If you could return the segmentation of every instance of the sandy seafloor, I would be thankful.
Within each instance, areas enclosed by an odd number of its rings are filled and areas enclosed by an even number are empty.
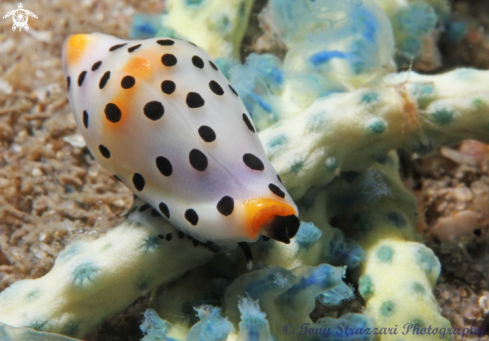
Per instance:
[[[37,14],[39,18],[29,20],[30,32],[12,32],[12,20],[0,20],[0,291],[17,280],[38,278],[50,270],[57,255],[70,241],[90,235],[94,238],[116,224],[132,203],[132,193],[94,162],[78,132],[68,103],[60,59],[62,42],[67,35],[75,33],[101,32],[127,38],[134,12],[160,13],[164,7],[162,1],[112,0],[101,1],[93,0],[28,0],[23,2],[25,8]],[[417,229],[442,261],[442,272],[436,287],[436,296],[444,314],[455,327],[475,325],[489,330],[489,314],[486,319],[478,301],[484,294],[489,298],[488,275],[489,271],[489,147],[473,141],[467,141],[458,146],[443,149],[418,161],[404,155],[402,171],[407,186],[413,189],[420,200],[420,211],[425,214]],[[470,32],[463,42],[455,46],[447,44],[441,33],[442,68],[429,71],[435,73],[463,65],[489,70],[489,5],[489,0],[454,1],[454,9],[457,15],[470,23]],[[139,340],[141,336],[138,326],[143,311],[148,306],[148,297],[143,297],[123,314],[108,321],[86,339],[93,340]],[[349,311],[360,312],[363,302],[360,298],[331,309],[317,309],[312,317],[337,316]],[[245,52],[263,44],[254,43],[259,34],[255,26],[249,32]],[[0,8],[1,15],[17,7],[18,2],[1,0]]]

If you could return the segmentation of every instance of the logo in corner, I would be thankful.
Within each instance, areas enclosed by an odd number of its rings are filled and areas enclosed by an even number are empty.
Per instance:
[[[23,28],[25,31],[29,31],[29,27],[27,23],[28,21],[28,16],[35,17],[33,18],[38,18],[33,12],[23,9],[23,6],[20,2],[17,9],[9,12],[3,16],[3,19],[7,18],[11,16],[13,17],[13,23],[12,30],[15,31],[18,27],[20,32]]]

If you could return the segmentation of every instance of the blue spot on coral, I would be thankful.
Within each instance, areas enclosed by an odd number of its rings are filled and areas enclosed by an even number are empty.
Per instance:
[[[302,170],[304,166],[304,162],[301,160],[296,160],[298,161],[294,161],[290,168],[290,172],[293,173],[297,173]]]
[[[219,32],[221,32],[221,34],[227,34],[227,32],[230,28],[230,20],[228,16],[226,15],[221,15],[209,22],[208,26],[211,30]]]
[[[420,295],[424,295],[426,292],[426,290],[422,284],[418,282],[413,282],[412,284],[412,288],[414,292]]]
[[[386,125],[382,120],[376,119],[371,122],[370,122],[368,126],[368,130],[372,133],[376,134],[380,134],[386,131]]]
[[[390,263],[394,254],[394,249],[391,247],[387,245],[383,245],[376,251],[376,255],[379,261],[383,263]]]
[[[48,319],[37,319],[33,321],[27,327],[38,331],[42,331],[47,330]]]
[[[60,253],[55,262],[58,263],[63,263],[71,259],[75,256],[84,252],[86,248],[86,244],[82,242],[73,242],[72,244],[68,246],[65,250]]]
[[[454,74],[458,80],[467,81],[473,80],[476,75],[478,74],[477,71],[477,70],[469,68],[460,68],[456,70],[455,69]]]
[[[272,137],[270,139],[267,143],[267,147],[269,148],[273,148],[277,146],[281,146],[286,143],[288,139],[287,138],[284,134],[280,134]]]
[[[142,249],[146,252],[151,252],[158,248],[161,242],[158,236],[153,236],[144,240],[140,247]]]
[[[376,92],[367,92],[369,93],[364,94],[361,99],[361,103],[365,103],[369,104],[373,102],[377,102],[379,98],[379,94]]]
[[[417,153],[421,155],[425,155],[433,151],[433,143],[429,138],[425,141],[420,141],[418,144],[411,148],[411,151],[415,153]]]
[[[410,323],[414,326],[418,325],[416,326],[421,329],[421,328],[425,328],[426,326],[426,324],[422,319],[418,318],[414,318],[413,320],[408,323]]]
[[[317,132],[321,130],[326,126],[328,114],[325,112],[319,112],[311,115],[308,119],[306,126],[307,129],[312,132]]]
[[[151,283],[151,279],[149,275],[142,274],[144,275],[140,275],[136,280],[135,283],[137,290],[143,291],[147,289],[148,288],[150,283]]]
[[[194,5],[201,5],[204,0],[186,0],[186,4],[191,6]]]
[[[436,111],[432,113],[431,114],[431,118],[436,122],[441,125],[447,125],[453,122],[454,120],[454,111],[447,108],[443,108],[441,109]]]
[[[402,214],[398,212],[397,212],[392,211],[387,213],[387,218],[390,223],[399,228],[405,227],[407,223],[406,220]]]
[[[28,302],[31,302],[37,299],[41,296],[41,290],[39,289],[35,289],[31,291],[25,297]]]
[[[395,303],[390,300],[383,302],[381,306],[380,311],[383,316],[390,317],[395,311]]]
[[[484,100],[479,98],[475,98],[472,102],[471,104],[477,108],[479,110],[486,108],[487,105],[486,104]]]
[[[76,321],[71,320],[64,325],[61,330],[61,334],[69,336],[76,336],[78,333],[79,327],[79,323],[75,322]]]
[[[326,160],[325,165],[326,169],[331,172],[336,170],[338,167],[338,163],[337,158],[333,157],[328,157]]]
[[[265,148],[267,152],[267,153],[270,157],[281,150],[287,142],[288,140],[287,136],[284,134],[279,134],[271,137],[265,144]]]
[[[74,279],[73,280],[73,285],[77,287],[83,287],[94,280],[99,272],[101,270],[91,262],[87,262],[82,264],[81,264],[76,267],[73,272]]]
[[[429,248],[422,247],[417,250],[416,255],[416,259],[417,263],[423,268],[424,271],[431,275],[434,270],[439,268],[439,262],[432,250],[428,249]]]
[[[101,250],[103,251],[107,250],[112,247],[112,243],[108,243],[102,247]]]
[[[415,88],[414,95],[417,97],[424,97],[430,95],[434,92],[434,88],[433,85],[425,84],[424,85],[418,84]]]
[[[362,275],[359,280],[359,291],[363,298],[367,300],[371,297],[372,297],[375,291],[374,288],[371,278],[369,275]]]

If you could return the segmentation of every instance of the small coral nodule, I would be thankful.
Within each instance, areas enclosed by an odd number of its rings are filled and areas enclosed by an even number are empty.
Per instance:
[[[73,281],[73,285],[77,287],[83,287],[87,285],[93,281],[96,277],[100,270],[100,268],[96,266],[93,262],[87,262],[79,265],[74,269],[73,274],[74,278]]]

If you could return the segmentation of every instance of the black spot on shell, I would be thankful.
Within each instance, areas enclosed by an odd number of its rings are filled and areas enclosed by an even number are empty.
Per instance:
[[[177,58],[172,54],[166,54],[162,56],[162,63],[166,66],[171,67],[177,64]]]
[[[67,89],[69,90],[70,89],[71,79],[69,75],[66,80],[67,84]]]
[[[98,70],[101,65],[102,65],[102,61],[97,61],[99,62],[94,63],[91,68],[92,71],[94,71]]]
[[[170,216],[170,212],[168,207],[165,203],[161,202],[160,201],[159,208],[160,210],[169,220]]]
[[[110,52],[111,50],[111,52],[116,50],[128,44],[126,43],[122,43],[124,44],[120,44],[112,46],[109,50]]]
[[[206,156],[200,151],[196,149],[193,149],[189,154],[189,159],[191,166],[195,169],[199,171],[205,171],[208,165],[208,161]]]
[[[143,45],[139,44],[134,46],[133,46],[129,48],[128,47],[128,52],[131,53]]]
[[[144,204],[140,207],[139,212],[143,212],[147,210],[149,207],[150,209],[150,205],[147,203]]]
[[[151,215],[154,217],[161,217],[161,215],[157,210],[153,209],[151,211]]]
[[[124,216],[125,220],[126,219],[137,209],[137,206],[133,206]]]
[[[179,231],[178,233],[178,237],[181,239],[185,237],[185,234],[183,232]]]
[[[196,247],[200,245],[201,244],[198,240],[194,239],[193,240],[192,242],[194,247]]]
[[[173,240],[172,239],[172,233],[168,233],[167,235],[166,233],[166,239],[169,241]]]
[[[82,72],[81,72],[78,78],[78,85],[81,87],[84,81],[85,77],[87,73],[88,72],[84,71]]]
[[[165,239],[164,235],[160,234],[158,236],[159,239],[164,240]]]
[[[209,60],[209,62],[212,68],[217,71],[218,69],[218,68],[215,64],[215,63]]]
[[[110,71],[108,71],[104,73],[104,74],[101,78],[99,84],[99,88],[102,89],[105,87],[110,77]]]
[[[234,94],[239,97],[238,94],[233,87],[229,84],[229,87]]]
[[[157,43],[162,46],[169,46],[174,45],[175,42],[173,40],[167,39],[160,39],[162,40],[158,40]]]
[[[278,179],[281,184],[282,182],[282,181],[279,175],[277,173],[277,179]]]
[[[199,128],[198,132],[202,139],[206,142],[212,142],[216,139],[216,135],[213,129],[209,127],[204,125]]]
[[[145,115],[145,116],[154,121],[158,120],[159,119],[163,116],[164,112],[164,108],[161,102],[156,101],[152,101],[147,103],[144,107],[143,111]]]
[[[87,128],[88,130],[89,122],[89,116],[86,110],[85,112],[84,110],[83,115],[83,123],[86,129]]]
[[[204,63],[202,59],[198,56],[193,56],[192,58],[192,62],[194,66],[200,69],[203,69],[204,65]]]
[[[126,76],[122,79],[121,83],[121,87],[124,89],[128,89],[132,88],[135,84],[135,78],[131,76]]]
[[[162,156],[160,156],[156,158],[156,165],[161,174],[162,174],[167,177],[171,175],[173,170],[172,165],[168,159]]]
[[[249,153],[243,155],[243,160],[246,165],[251,169],[254,170],[263,171],[264,169],[264,165],[262,161],[254,155]]]
[[[126,212],[123,216],[125,219],[129,219],[128,218],[130,214],[130,211]]]
[[[186,220],[190,222],[193,226],[196,226],[198,223],[199,218],[198,215],[195,210],[191,209],[187,209],[189,210],[186,210],[185,215]]]
[[[135,173],[132,180],[135,188],[137,189],[135,190],[141,191],[144,189],[145,185],[145,181],[142,175],[138,173]]]
[[[272,193],[273,193],[278,196],[282,198],[285,198],[285,194],[279,187],[272,183],[268,186]]]
[[[111,122],[116,123],[120,121],[121,117],[121,113],[120,109],[116,105],[112,103],[108,103],[106,106],[104,111],[107,119]]]
[[[171,94],[175,91],[176,87],[176,85],[173,81],[169,80],[166,80],[162,82],[161,87],[162,92],[163,92],[166,94]]]
[[[99,150],[102,155],[103,156],[108,159],[110,158],[111,154],[108,148],[103,145],[99,145]]]
[[[224,94],[224,92],[222,88],[216,81],[213,80],[209,82],[209,87],[213,93],[220,96]]]
[[[229,196],[225,196],[218,202],[217,207],[217,209],[222,215],[227,216],[228,216],[233,212],[234,208],[234,200]]]
[[[244,112],[242,116],[243,120],[248,128],[248,129],[254,133],[255,133],[255,129],[252,124],[250,120],[246,114]]]
[[[205,103],[204,99],[202,98],[200,94],[193,92],[189,92],[186,99],[186,102],[189,108],[197,108],[202,107]]]

